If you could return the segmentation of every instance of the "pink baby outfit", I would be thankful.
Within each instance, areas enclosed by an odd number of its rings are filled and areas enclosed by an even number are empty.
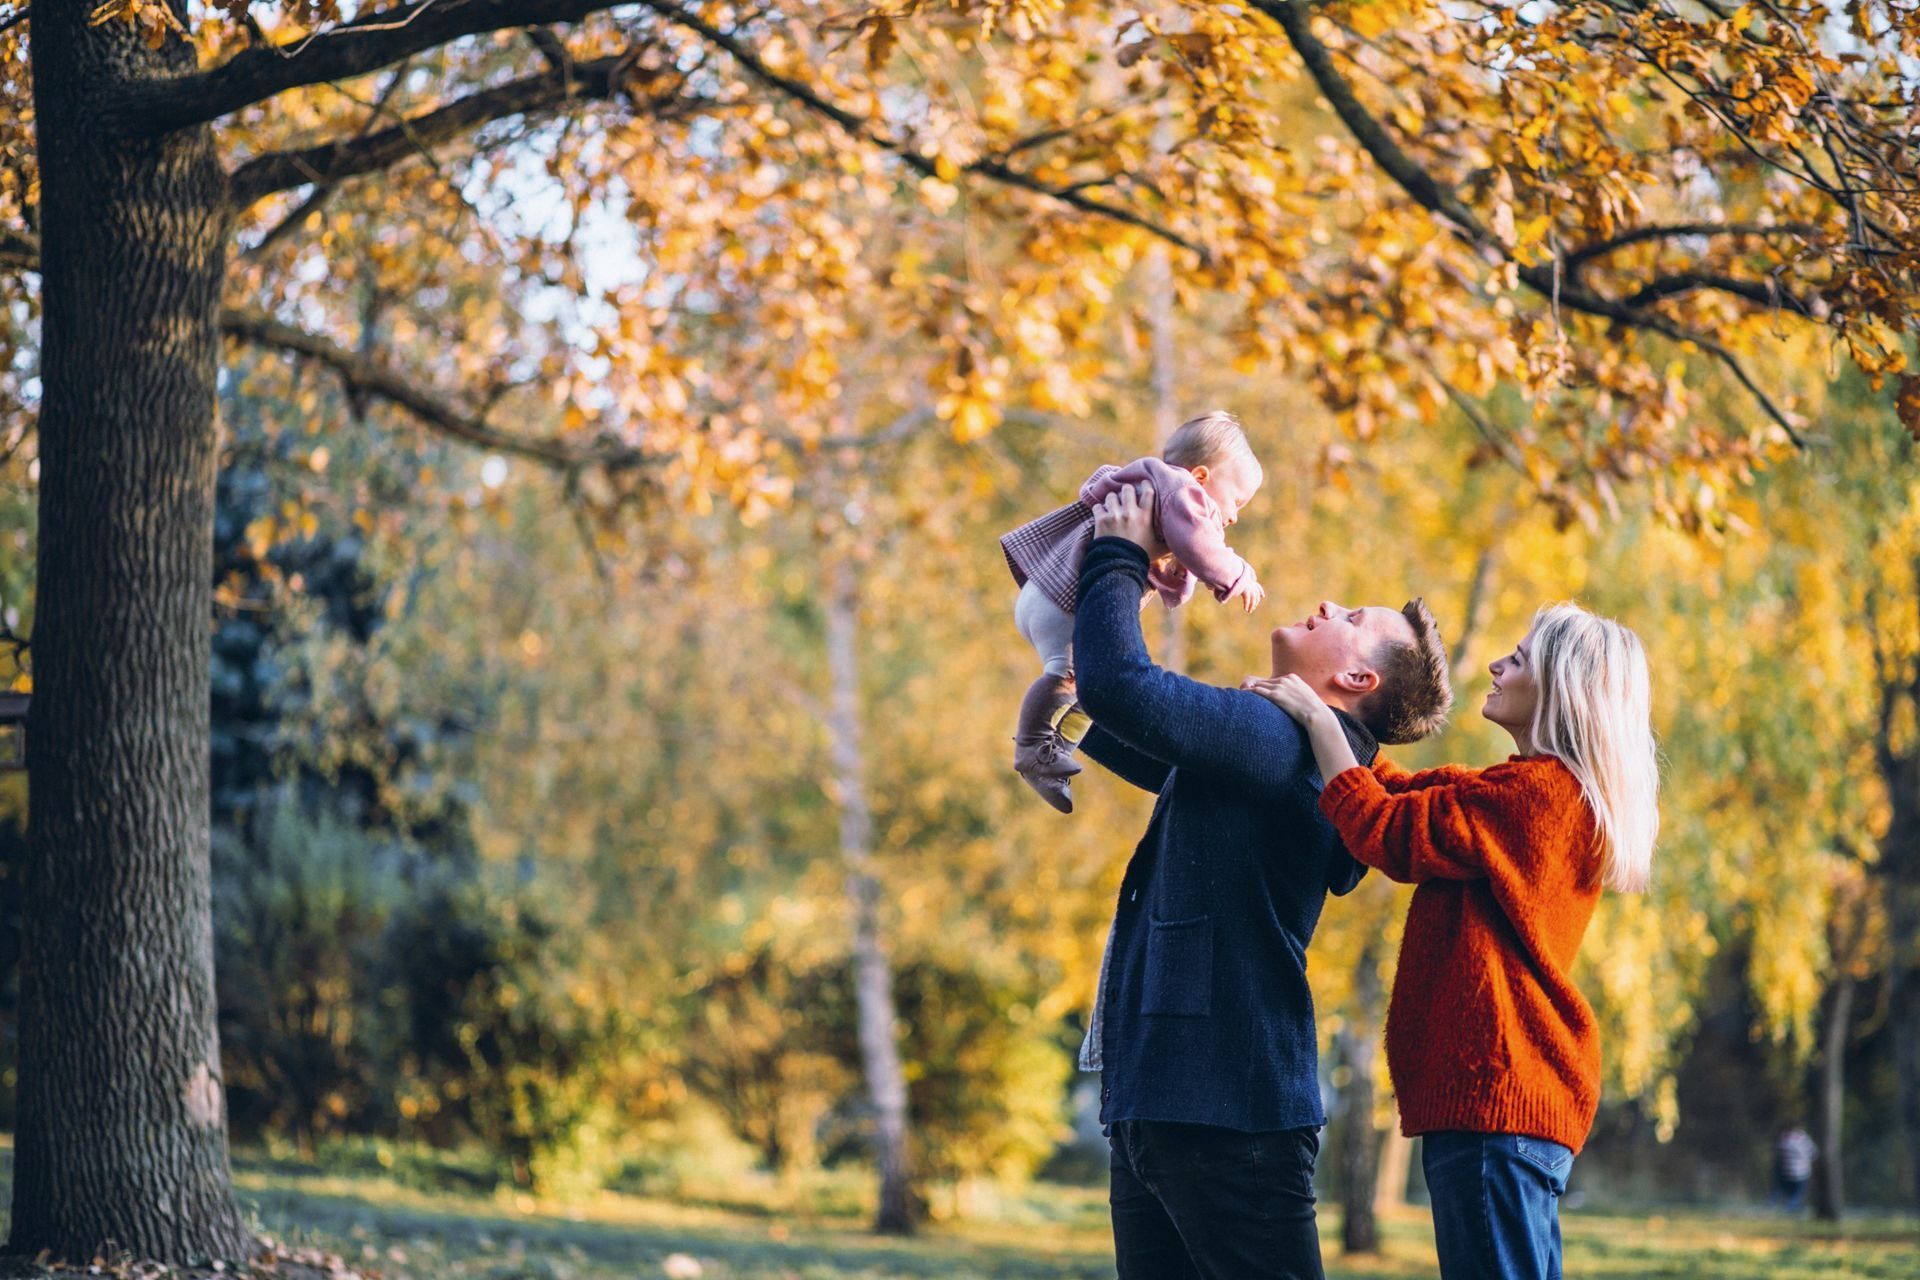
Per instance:
[[[1083,484],[1078,501],[1045,514],[1002,537],[1000,543],[1016,583],[1024,588],[1031,581],[1051,602],[1069,615],[1075,610],[1080,564],[1093,537],[1093,507],[1123,486],[1147,481],[1154,487],[1154,529],[1173,556],[1172,564],[1155,560],[1149,571],[1149,583],[1169,608],[1180,606],[1194,593],[1196,578],[1221,601],[1258,580],[1249,564],[1227,545],[1224,513],[1188,469],[1145,456],[1119,467],[1103,465]]]

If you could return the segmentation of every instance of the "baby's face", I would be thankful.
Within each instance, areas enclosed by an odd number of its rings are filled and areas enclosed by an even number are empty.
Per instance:
[[[1242,509],[1256,494],[1263,480],[1263,474],[1257,463],[1247,456],[1236,454],[1207,469],[1205,475],[1198,477],[1202,487],[1213,499],[1223,513],[1227,525],[1235,525]]]

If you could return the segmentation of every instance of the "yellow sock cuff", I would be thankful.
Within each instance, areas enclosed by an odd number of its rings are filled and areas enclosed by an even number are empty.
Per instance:
[[[1077,745],[1084,739],[1092,724],[1090,716],[1082,710],[1078,703],[1074,703],[1063,709],[1055,722],[1055,727],[1063,739],[1070,744]]]

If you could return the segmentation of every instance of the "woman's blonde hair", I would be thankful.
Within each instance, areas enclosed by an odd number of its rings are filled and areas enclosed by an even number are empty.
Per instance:
[[[1531,728],[1534,750],[1559,758],[1578,780],[1595,819],[1606,887],[1636,893],[1646,887],[1659,826],[1657,750],[1651,725],[1649,668],[1643,647],[1631,629],[1570,603],[1542,607],[1533,619],[1531,656],[1540,690]]]

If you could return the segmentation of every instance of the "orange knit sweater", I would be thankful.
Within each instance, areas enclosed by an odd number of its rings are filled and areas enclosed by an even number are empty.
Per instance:
[[[1385,1025],[1387,1058],[1406,1134],[1458,1130],[1531,1136],[1558,1142],[1579,1153],[1589,1132],[1598,1102],[1600,1057],[1594,1015],[1568,975],[1599,896],[1601,867],[1593,818],[1574,776],[1559,760],[1546,756],[1517,757],[1482,771],[1453,766],[1412,774],[1387,764],[1345,770],[1325,785],[1320,804],[1354,857],[1400,882],[1415,884]]]

